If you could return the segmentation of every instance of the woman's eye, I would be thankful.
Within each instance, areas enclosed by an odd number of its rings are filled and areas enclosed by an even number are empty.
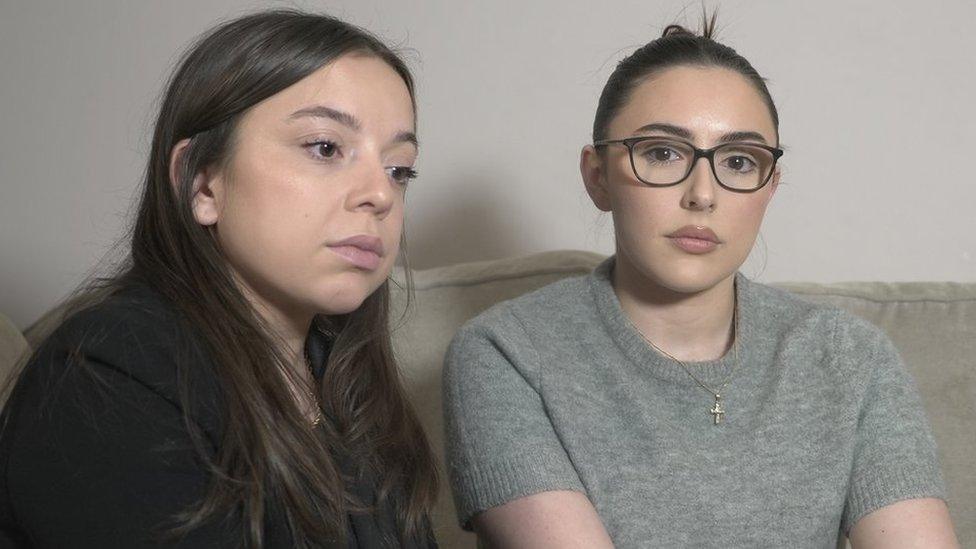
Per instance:
[[[728,157],[724,162],[725,166],[733,171],[743,173],[753,170],[757,165],[752,159],[746,156],[737,155]]]
[[[306,144],[305,147],[310,153],[314,157],[318,159],[331,159],[340,153],[339,147],[336,143],[329,141],[316,141],[311,143]]]
[[[402,166],[395,166],[387,168],[388,173],[390,178],[398,184],[405,185],[412,179],[416,178],[418,174],[416,170],[410,167]]]
[[[672,148],[666,147],[655,147],[645,152],[645,156],[650,160],[654,162],[663,162],[661,163],[673,162],[680,159],[680,154]]]

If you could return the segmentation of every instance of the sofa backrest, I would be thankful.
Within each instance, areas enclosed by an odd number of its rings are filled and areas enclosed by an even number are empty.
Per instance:
[[[777,284],[812,301],[834,305],[849,310],[883,328],[896,344],[917,380],[939,447],[944,472],[949,489],[950,507],[962,546],[976,545],[976,476],[972,472],[976,447],[976,284],[942,283],[869,283],[823,284]],[[509,299],[565,277],[586,274],[604,257],[590,252],[560,251],[521,257],[451,266],[415,272],[415,299],[404,318],[394,322],[394,344],[408,390],[438,456],[443,456],[443,422],[441,408],[441,369],[446,348],[459,325],[495,303]],[[459,529],[445,476],[433,521],[440,546],[454,548],[476,547],[474,536]],[[403,307],[405,295],[394,293],[395,312]]]

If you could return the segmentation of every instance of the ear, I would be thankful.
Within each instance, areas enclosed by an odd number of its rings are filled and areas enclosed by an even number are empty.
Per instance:
[[[580,169],[583,181],[587,192],[596,207],[602,211],[607,212],[612,211],[612,206],[609,193],[607,189],[607,183],[604,160],[593,145],[587,145],[582,148],[580,159]]]
[[[781,171],[779,167],[776,168],[769,183],[770,189],[766,197],[766,206],[767,206],[776,192],[778,188],[781,178]]]
[[[221,179],[208,169],[194,175],[191,192],[192,198],[191,206],[195,220],[201,225],[207,226],[216,224],[219,217],[220,189]],[[178,193],[182,175],[183,157],[190,143],[188,138],[180,141],[173,147],[169,165],[169,179],[174,191]]]

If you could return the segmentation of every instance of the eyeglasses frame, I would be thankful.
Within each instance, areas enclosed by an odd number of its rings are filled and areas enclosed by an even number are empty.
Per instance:
[[[592,145],[596,148],[613,144],[624,144],[628,150],[628,154],[633,173],[643,184],[653,187],[661,188],[674,186],[680,184],[689,177],[700,158],[706,158],[716,182],[723,188],[729,191],[743,194],[755,192],[765,187],[775,172],[777,161],[784,153],[783,149],[762,144],[749,142],[736,142],[724,143],[708,149],[700,149],[693,144],[685,140],[655,136],[639,136],[620,139],[608,139],[595,141]],[[685,175],[676,182],[667,184],[652,183],[645,180],[639,175],[634,162],[633,153],[635,144],[650,140],[669,141],[686,145],[694,151],[694,156]],[[759,186],[751,189],[739,189],[728,186],[721,182],[714,165],[714,151],[738,144],[761,148],[773,154],[773,161],[769,173]]]

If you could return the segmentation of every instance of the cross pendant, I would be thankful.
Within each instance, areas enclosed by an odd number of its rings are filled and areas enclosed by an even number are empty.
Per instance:
[[[722,407],[721,402],[721,398],[720,394],[715,394],[715,403],[710,412],[714,417],[714,424],[717,425],[722,421],[722,417],[725,413],[725,411]]]

